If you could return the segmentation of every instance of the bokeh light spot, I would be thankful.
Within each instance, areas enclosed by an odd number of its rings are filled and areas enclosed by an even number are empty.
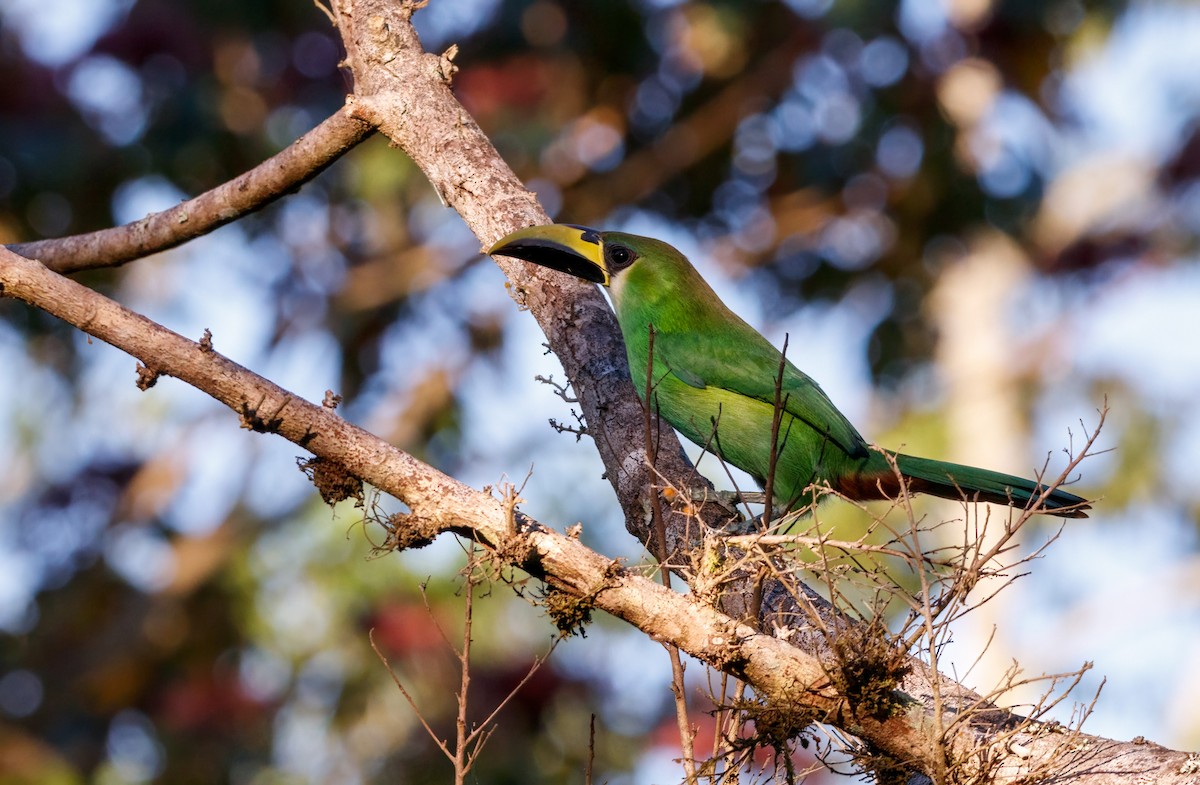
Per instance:
[[[44,691],[41,679],[30,670],[18,669],[5,674],[0,680],[0,711],[14,718],[27,717],[35,712],[42,703]]]
[[[898,81],[907,71],[909,59],[907,48],[897,39],[885,35],[871,41],[863,47],[859,60],[860,73],[867,84],[877,88],[891,85]]]
[[[914,175],[919,168],[924,154],[924,144],[918,132],[906,123],[896,123],[889,128],[881,135],[876,152],[876,160],[881,170],[890,177],[897,179],[905,179]]]

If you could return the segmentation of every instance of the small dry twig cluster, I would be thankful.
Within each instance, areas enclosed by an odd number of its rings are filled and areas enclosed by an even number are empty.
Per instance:
[[[797,748],[807,752],[809,766],[843,769],[848,762],[884,781],[905,781],[911,774],[902,763],[837,730],[864,716],[881,721],[904,709],[901,685],[915,657],[936,673],[956,623],[1012,585],[1060,537],[1061,525],[1034,548],[1022,550],[1019,538],[1050,493],[1074,475],[1082,461],[1091,456],[1108,411],[1105,406],[1078,453],[1068,449],[1068,465],[1026,509],[1010,508],[1004,513],[963,497],[962,516],[934,521],[917,511],[894,459],[888,457],[902,493],[883,509],[850,500],[871,521],[864,534],[852,540],[835,539],[821,514],[820,502],[838,494],[828,487],[812,487],[814,503],[774,518],[771,504],[773,476],[768,476],[763,495],[735,491],[712,500],[725,506],[743,505],[743,519],[726,531],[706,530],[702,551],[681,557],[668,551],[661,535],[659,493],[650,494],[655,534],[650,546],[666,586],[673,572],[689,584],[693,593],[716,605],[728,586],[744,586],[747,574],[756,588],[747,609],[748,619],[760,619],[763,581],[772,579],[786,588],[797,607],[813,610],[801,619],[777,621],[773,634],[787,639],[801,626],[822,636],[828,653],[827,680],[845,700],[851,717],[796,716],[760,701],[743,681],[710,669],[704,697],[713,705],[714,741],[705,759],[696,759],[696,724],[686,694],[678,651],[669,648],[685,782],[734,783],[760,776],[794,783],[812,769],[798,764]],[[1026,733],[1077,731],[1096,702],[1074,708],[1069,726],[1044,721],[1072,692],[1092,665],[1087,662],[1074,672],[1028,677],[1015,662],[992,688],[966,705],[943,693],[943,682],[933,679],[931,739],[936,763],[926,774],[936,783],[991,782],[996,764],[986,748],[963,759],[948,742],[956,728],[990,712],[1016,688],[1042,684],[1041,697],[1021,708],[1026,713],[998,741],[1004,744]],[[693,512],[710,501],[711,492],[681,489],[663,481],[662,496]],[[812,586],[835,607],[845,622],[832,624],[811,606]],[[781,358],[772,431],[777,443],[783,406]],[[655,453],[648,406],[645,423],[648,460],[652,467]],[[754,755],[763,748],[772,751],[772,766],[763,766]],[[653,400],[653,381],[646,379],[647,400]],[[749,504],[762,504],[756,515]]]

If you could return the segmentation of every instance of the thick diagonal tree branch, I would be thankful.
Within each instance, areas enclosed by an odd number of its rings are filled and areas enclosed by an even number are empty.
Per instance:
[[[346,152],[373,133],[374,127],[356,112],[353,100],[279,153],[236,178],[187,201],[129,224],[80,235],[9,245],[9,250],[42,263],[59,273],[71,273],[93,268],[117,266],[179,245],[262,208],[312,180]]]
[[[0,296],[23,300],[138,358],[144,366],[138,381],[169,375],[191,384],[232,409],[247,428],[277,434],[403,501],[412,509],[410,520],[419,521],[422,540],[448,530],[474,539],[513,564],[562,589],[714,665],[741,675],[780,703],[801,712],[834,716],[847,710],[842,699],[829,687],[825,669],[814,657],[724,615],[694,599],[672,591],[597,554],[578,541],[518,515],[515,523],[501,501],[458,482],[336,415],[332,410],[304,400],[217,353],[211,340],[194,342],[31,260],[0,249]],[[920,757],[920,734],[884,733],[882,723],[877,733],[895,739],[904,758]]]
[[[832,663],[716,611],[697,598],[676,593],[597,554],[578,541],[519,515],[513,516],[500,500],[464,485],[337,416],[332,410],[302,399],[220,355],[209,341],[191,341],[34,262],[0,249],[0,295],[25,301],[138,358],[146,366],[139,379],[174,376],[198,388],[237,412],[244,427],[277,434],[405,502],[413,510],[410,519],[419,539],[451,530],[480,542],[500,558],[684,651],[711,665],[748,681],[777,711],[840,725],[867,740],[907,768],[928,771],[939,752],[924,723],[925,709],[916,701],[884,718],[859,717],[829,681]],[[1073,734],[1034,731],[1008,737],[988,755],[1008,775],[993,781],[1015,781],[1027,775],[1031,765],[1058,756],[1063,780],[1081,783],[1118,783],[1137,773],[1161,783],[1189,782],[1188,756],[1149,744],[1125,744]],[[1005,713],[997,711],[998,719],[967,723],[943,743],[955,754],[970,755],[988,742],[988,735],[1005,730]],[[960,688],[955,705],[969,705],[974,696]]]
[[[461,215],[485,247],[513,230],[550,221],[534,195],[527,191],[467,111],[456,100],[449,87],[454,68],[450,53],[440,56],[425,53],[409,20],[416,4],[379,0],[340,0],[332,5],[347,52],[346,64],[352,69],[359,109],[416,162],[444,201]],[[645,458],[641,406],[630,380],[624,348],[613,312],[596,287],[518,260],[496,259],[510,281],[513,297],[532,312],[568,375],[632,533],[646,543],[651,533],[645,492],[654,482]],[[664,425],[656,470],[681,488],[699,481],[672,430]],[[689,519],[676,514],[668,524],[668,553],[687,554]]]

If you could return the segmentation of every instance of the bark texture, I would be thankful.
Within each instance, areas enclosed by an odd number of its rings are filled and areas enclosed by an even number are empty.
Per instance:
[[[454,47],[441,56],[425,53],[410,22],[415,5],[387,0],[340,0],[332,5],[347,52],[346,64],[352,71],[358,108],[414,160],[446,204],[459,213],[481,241],[482,250],[515,229],[551,222],[550,218],[499,155],[494,146],[451,92]],[[646,461],[642,408],[631,382],[623,342],[614,315],[596,286],[525,262],[501,257],[495,260],[509,279],[512,298],[534,316],[572,383],[590,433],[620,500],[630,532],[646,543],[650,535],[647,491],[653,480]],[[655,468],[664,478],[681,485],[702,483],[669,426],[655,427],[661,436]],[[688,521],[681,514],[668,523],[668,553],[684,555],[689,551]]]

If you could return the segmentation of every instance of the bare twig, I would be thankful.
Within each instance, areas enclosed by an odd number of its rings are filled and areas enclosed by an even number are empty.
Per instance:
[[[677,646],[666,644],[672,672],[671,689],[674,697],[685,779],[688,785],[698,785],[694,745],[695,731],[689,715],[686,687],[684,675],[685,669]],[[644,446],[647,464],[652,474],[656,474],[657,451],[654,431],[655,419],[651,411],[655,408],[654,369],[655,328],[651,324],[648,331],[647,364],[643,401]],[[660,579],[665,587],[669,589],[671,584],[671,555],[668,549],[660,492],[657,487],[652,485],[648,492],[652,518],[651,531],[653,538],[653,551],[659,562]]]
[[[585,785],[593,785],[593,771],[595,755],[595,722],[596,716],[593,712],[590,716],[589,727],[588,752],[588,757],[585,772]]]
[[[337,21],[332,12],[321,0],[313,0],[313,4],[328,18],[332,26],[337,27]]]
[[[859,552],[886,555],[905,560],[910,560],[912,556],[910,551],[886,545],[880,545],[867,542],[865,538],[857,540],[839,540],[821,536],[794,534],[749,534],[726,537],[725,541],[731,545],[746,548],[760,547],[764,548],[784,546],[803,546],[813,549],[839,550],[849,553]],[[929,558],[928,553],[924,561],[935,566],[948,566],[953,563],[953,557]]]
[[[412,709],[415,715],[428,735],[450,761],[454,761],[454,755],[444,740],[441,739],[428,723],[413,697],[393,670],[389,661],[379,648],[374,639],[374,629],[367,633],[370,644],[377,657],[388,671],[395,685]]]
[[[468,731],[468,702],[471,676],[471,655],[475,589],[477,582],[478,552],[473,542],[467,547],[467,562],[463,569],[464,581],[464,602],[462,644],[457,653],[460,672],[460,686],[457,693],[456,734],[453,761],[456,785],[463,785],[474,758],[469,749],[469,740],[476,735],[474,731]]]
[[[787,399],[783,392],[783,380],[787,364],[786,357],[789,337],[785,335],[784,343],[780,355],[774,386],[774,396],[770,437],[771,451],[768,463],[768,471],[764,487],[764,509],[762,515],[762,528],[765,530],[773,519],[772,510],[778,460],[784,447],[779,440],[781,424],[784,416]]]
[[[493,709],[483,721],[474,727],[469,727],[468,714],[471,673],[471,654],[474,605],[476,586],[484,580],[479,569],[481,563],[479,549],[472,543],[467,546],[467,560],[462,572],[464,583],[463,629],[461,646],[457,647],[446,637],[437,619],[422,585],[422,596],[426,610],[448,648],[454,653],[460,667],[460,685],[456,695],[457,702],[455,743],[453,749],[433,731],[410,692],[406,688],[374,641],[372,630],[369,634],[370,646],[388,670],[395,685],[412,709],[426,732],[454,767],[456,785],[462,785],[494,729],[497,716],[546,661],[557,645],[559,639],[553,640],[546,654],[535,659],[524,676]]]

